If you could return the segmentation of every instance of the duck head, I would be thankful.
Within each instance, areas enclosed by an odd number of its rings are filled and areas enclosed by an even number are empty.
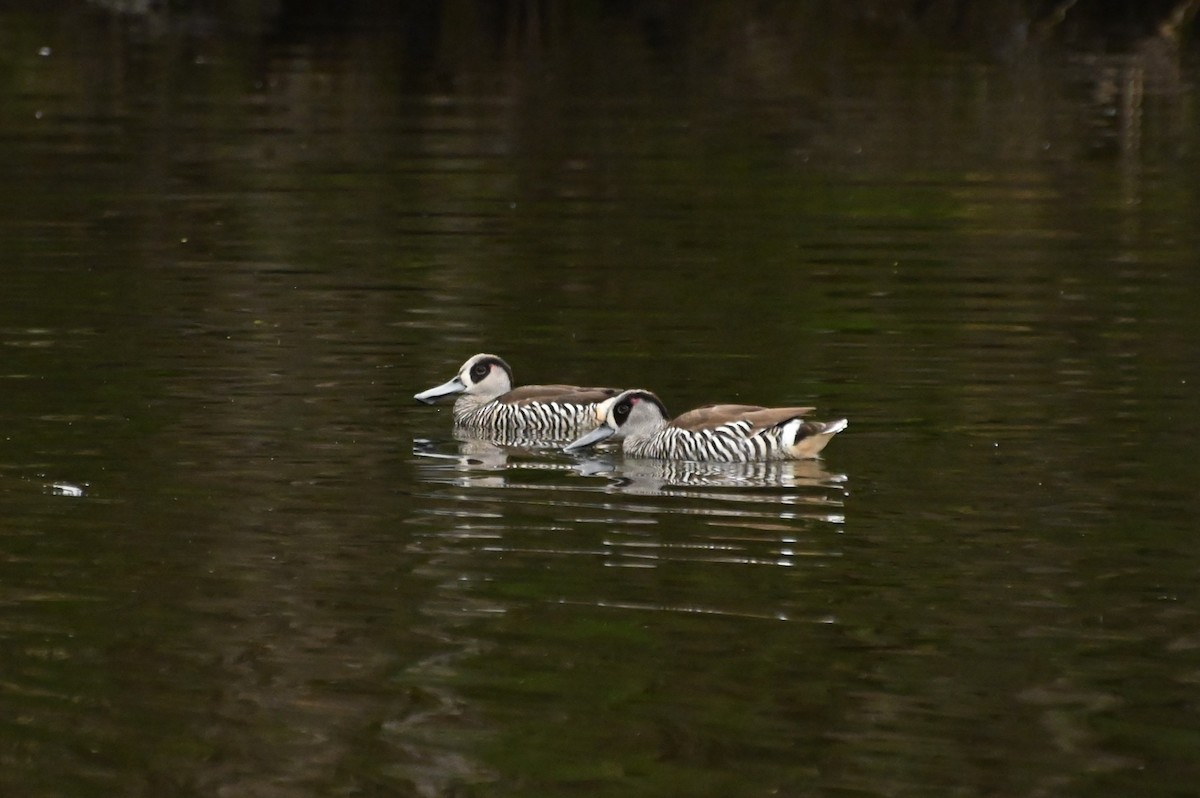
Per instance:
[[[432,404],[441,397],[454,394],[464,394],[483,402],[490,401],[512,390],[512,369],[502,358],[491,354],[481,353],[473,356],[464,363],[454,378],[440,385],[414,395],[415,400],[428,404]]]
[[[628,437],[646,436],[652,434],[667,424],[668,414],[661,400],[653,392],[632,388],[600,403],[596,407],[597,427],[564,447],[564,451],[573,452],[608,439],[620,440]]]

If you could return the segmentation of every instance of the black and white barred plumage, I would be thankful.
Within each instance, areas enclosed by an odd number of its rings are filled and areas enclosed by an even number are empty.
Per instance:
[[[721,462],[742,462],[792,459],[784,446],[781,429],[777,427],[755,431],[749,422],[732,422],[712,429],[690,430],[667,427],[655,435],[628,440],[624,448],[627,453],[635,456],[659,459],[676,459]]]
[[[622,440],[622,450],[629,455],[647,458],[712,462],[746,462],[806,459],[816,457],[834,435],[847,427],[846,419],[829,422],[806,421],[802,418],[813,408],[769,408],[745,405],[713,405],[690,411],[669,422],[665,408],[657,396],[647,391],[631,390],[605,401],[597,409],[598,427],[565,447],[567,451],[573,451],[608,438]]]
[[[506,435],[527,435],[543,440],[569,440],[595,427],[597,402],[590,402],[585,404],[553,401],[535,401],[507,403],[494,401],[469,409],[460,414],[456,403],[455,424],[458,429],[482,433],[498,433]]]
[[[456,430],[476,434],[481,437],[508,440],[536,441],[553,445],[570,440],[595,426],[597,404],[621,392],[615,388],[589,388],[566,385],[535,385],[512,388],[512,370],[503,359],[491,354],[477,354],[464,363],[456,376],[446,383],[418,394],[413,398],[430,404],[442,395],[459,394],[453,409]]]

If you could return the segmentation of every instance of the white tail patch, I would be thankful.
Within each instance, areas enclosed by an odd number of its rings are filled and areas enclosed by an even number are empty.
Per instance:
[[[799,459],[809,459],[817,457],[834,435],[846,429],[848,425],[848,419],[841,419],[830,422],[806,422],[798,419],[786,426],[784,442],[792,457]],[[798,441],[795,436],[802,433],[806,433]]]
[[[842,419],[825,423],[825,428],[821,434],[828,435],[832,435],[845,430],[848,426],[848,419]]]

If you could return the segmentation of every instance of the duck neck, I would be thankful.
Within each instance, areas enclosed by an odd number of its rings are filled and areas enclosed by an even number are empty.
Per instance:
[[[657,435],[663,428],[659,428],[647,430],[639,430],[628,433],[625,437],[622,446],[624,451],[633,455],[644,456],[652,447]]]
[[[453,413],[456,420],[460,420],[478,410],[483,406],[489,403],[493,399],[481,397],[477,395],[461,394],[456,400],[453,407]]]

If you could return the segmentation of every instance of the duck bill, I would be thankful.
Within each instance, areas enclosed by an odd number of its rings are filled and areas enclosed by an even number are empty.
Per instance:
[[[449,395],[460,393],[466,390],[465,385],[458,376],[443,384],[414,395],[414,399],[426,404],[433,404],[438,398]]]
[[[593,445],[609,438],[616,432],[605,424],[598,427],[590,432],[585,434],[563,448],[563,452],[574,452]]]

